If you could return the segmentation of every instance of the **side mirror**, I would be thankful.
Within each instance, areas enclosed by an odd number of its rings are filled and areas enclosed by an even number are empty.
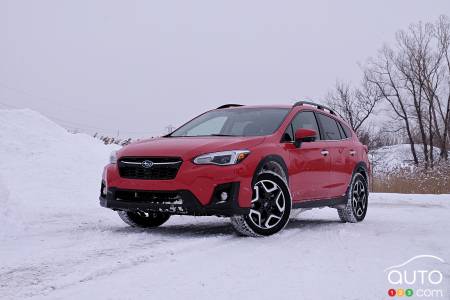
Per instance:
[[[303,142],[311,142],[315,141],[317,134],[318,133],[314,130],[313,129],[299,128],[295,133],[295,143],[294,143],[297,148],[299,148]]]

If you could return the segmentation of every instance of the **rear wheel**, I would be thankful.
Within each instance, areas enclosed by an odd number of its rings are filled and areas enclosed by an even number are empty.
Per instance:
[[[127,224],[134,227],[149,228],[157,227],[165,223],[170,217],[171,215],[157,212],[137,212],[119,211],[118,213],[121,219]]]
[[[368,196],[369,194],[367,181],[364,176],[360,173],[356,173],[353,177],[347,196],[347,202],[344,207],[337,209],[340,218],[342,222],[348,222],[355,223],[364,220],[365,216],[367,212],[368,204]]]
[[[246,236],[268,236],[277,233],[285,227],[289,220],[292,202],[288,186],[285,180],[277,174],[270,172],[265,172],[258,175],[253,188],[252,206],[248,215],[238,216],[231,217],[231,221],[233,226],[237,232]]]

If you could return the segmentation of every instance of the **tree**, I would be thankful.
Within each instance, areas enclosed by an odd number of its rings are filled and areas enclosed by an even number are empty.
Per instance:
[[[415,144],[413,139],[412,126],[410,116],[409,106],[407,103],[408,99],[403,89],[403,82],[398,70],[395,66],[395,52],[389,46],[384,46],[379,52],[377,57],[374,59],[370,59],[366,67],[364,76],[367,81],[378,89],[383,99],[387,101],[391,106],[395,117],[402,121],[410,143],[414,162],[415,164],[419,163],[417,154],[415,150]]]
[[[448,17],[441,16],[435,24],[427,23],[412,24],[407,30],[402,30],[397,33],[395,46],[384,46],[375,58],[369,59],[364,68],[364,78],[370,85],[375,87],[392,109],[392,118],[400,121],[408,137],[415,164],[419,163],[415,145],[416,131],[418,134],[426,167],[433,167],[435,159],[433,149],[436,144],[440,149],[440,159],[448,160],[448,148],[450,120],[450,22]]]
[[[347,121],[354,131],[358,133],[363,127],[363,125],[374,111],[374,109],[377,103],[381,98],[381,96],[376,89],[371,86],[368,81],[364,80],[362,84],[361,88],[353,88],[347,83],[337,81],[334,90],[329,92],[326,99],[327,104],[340,115],[343,119]]]
[[[432,112],[434,116],[435,125],[436,129],[439,129],[438,117],[440,118],[442,131],[437,130],[436,134],[440,143],[441,152],[440,154],[441,158],[448,160],[448,142],[450,139],[450,19],[446,16],[441,16],[435,25],[435,37],[437,41],[438,52],[442,62],[442,73],[441,77],[443,78],[441,92],[440,96],[437,89],[433,90],[431,82],[426,85],[430,87],[430,95],[435,98],[436,108],[433,104]]]

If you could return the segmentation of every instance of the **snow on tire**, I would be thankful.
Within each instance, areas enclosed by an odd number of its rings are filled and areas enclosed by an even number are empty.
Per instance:
[[[253,188],[252,206],[248,215],[232,216],[231,222],[236,231],[242,235],[255,237],[272,235],[282,230],[288,223],[292,206],[292,200],[288,185],[282,177],[275,173],[268,171],[259,174],[256,179]]]
[[[337,209],[339,217],[342,222],[356,223],[364,220],[365,216],[367,212],[368,202],[368,198],[369,194],[367,181],[364,176],[360,173],[355,173],[350,184],[347,195],[347,201],[344,207]]]
[[[157,212],[138,212],[118,211],[119,217],[127,224],[133,227],[150,228],[157,227],[161,225],[167,221],[170,217],[170,215]]]

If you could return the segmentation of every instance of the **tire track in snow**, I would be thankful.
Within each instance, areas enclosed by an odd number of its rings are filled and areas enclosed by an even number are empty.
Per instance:
[[[208,248],[225,246],[227,242],[237,238],[234,234],[223,234],[222,232],[232,232],[231,228],[223,224],[207,223],[203,223],[195,225],[173,225],[152,230],[145,230],[128,228],[116,230],[120,235],[116,236],[113,229],[114,246],[106,242],[99,236],[100,244],[91,242],[97,238],[91,235],[84,240],[78,241],[79,244],[88,243],[88,248],[82,250],[76,257],[61,256],[29,266],[22,266],[11,269],[2,268],[0,272],[0,294],[8,296],[8,291],[11,299],[19,297],[24,298],[47,295],[56,290],[62,289],[87,282],[144,264],[149,264],[171,259],[176,256],[184,255],[203,247],[204,244],[208,244]],[[190,234],[183,235],[182,231],[189,231]],[[177,232],[174,239],[170,238],[174,236],[171,232]],[[117,243],[117,239],[122,239],[122,243]],[[96,232],[104,235],[104,231]],[[200,240],[195,236],[201,236]]]

